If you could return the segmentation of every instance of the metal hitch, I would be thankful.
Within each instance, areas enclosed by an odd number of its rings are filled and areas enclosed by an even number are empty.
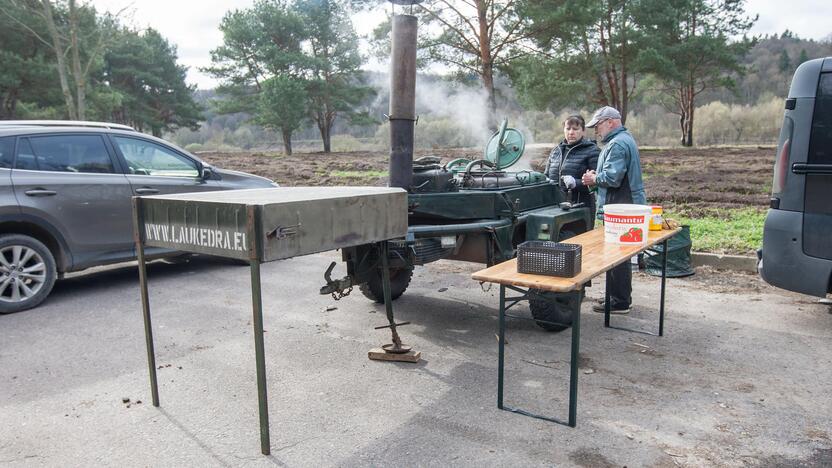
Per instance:
[[[320,290],[320,294],[325,295],[330,294],[334,300],[338,300],[349,295],[352,291],[354,284],[352,277],[348,276],[337,280],[332,280],[331,274],[337,262],[332,262],[323,275],[326,283]]]

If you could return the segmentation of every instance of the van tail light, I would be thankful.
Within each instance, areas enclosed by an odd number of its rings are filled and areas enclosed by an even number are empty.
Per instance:
[[[790,139],[786,139],[782,145],[776,161],[774,171],[774,178],[772,188],[772,194],[778,194],[783,192],[787,179],[788,165],[790,158]]]

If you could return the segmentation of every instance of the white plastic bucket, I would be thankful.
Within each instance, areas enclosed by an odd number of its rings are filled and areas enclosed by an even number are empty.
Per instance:
[[[652,212],[652,208],[646,205],[626,204],[611,204],[603,206],[604,216],[605,242],[614,244],[631,245],[642,244],[646,243],[648,239],[649,223]]]

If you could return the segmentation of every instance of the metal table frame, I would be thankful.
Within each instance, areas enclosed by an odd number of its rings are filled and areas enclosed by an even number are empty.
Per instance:
[[[568,421],[564,422],[554,417],[536,414],[522,409],[510,407],[504,404],[505,358],[505,317],[515,318],[557,325],[566,325],[526,317],[507,314],[507,310],[523,301],[528,301],[533,295],[546,300],[552,300],[545,295],[541,295],[529,289],[508,285],[500,284],[499,315],[497,408],[503,410],[576,428],[577,416],[578,362],[580,343],[580,305],[573,310],[569,387]],[[607,272],[607,282],[605,286],[605,304],[604,327],[657,336],[663,336],[664,328],[664,315],[667,257],[667,239],[661,243],[663,247],[660,302],[659,315],[659,329],[657,335],[649,332],[610,325],[610,313],[609,272]],[[518,292],[522,296],[506,297],[506,289]]]
[[[262,239],[257,233],[262,232],[262,216],[256,216],[257,206],[247,206],[247,233],[249,245],[250,282],[251,286],[256,373],[261,454],[270,455],[270,440],[264,338],[260,259],[263,248]],[[145,224],[142,215],[142,198],[133,197],[134,225],[134,239],[137,254],[140,288],[152,401],[154,407],[160,407],[157,373],[148,290],[146,262],[143,230],[139,228]],[[388,241],[376,242],[382,253],[382,280],[387,316],[392,318],[392,304],[390,298],[389,268],[387,255],[388,249]]]

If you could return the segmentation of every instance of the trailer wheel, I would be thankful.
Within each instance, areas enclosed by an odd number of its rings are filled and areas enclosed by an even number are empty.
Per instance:
[[[529,300],[529,306],[533,317],[536,321],[537,325],[545,330],[556,332],[563,331],[571,326],[573,318],[573,312],[580,313],[581,302],[583,295],[583,290],[574,292],[562,293],[556,293],[539,290],[532,290],[536,295],[532,295]],[[537,295],[547,297],[545,299]]]
[[[394,300],[400,297],[405,291],[409,285],[413,274],[413,268],[402,268],[398,269],[390,269],[390,276],[391,299]],[[362,294],[369,299],[379,303],[384,303],[384,297],[382,277],[380,270],[376,270],[369,281],[360,285],[359,288]]]

